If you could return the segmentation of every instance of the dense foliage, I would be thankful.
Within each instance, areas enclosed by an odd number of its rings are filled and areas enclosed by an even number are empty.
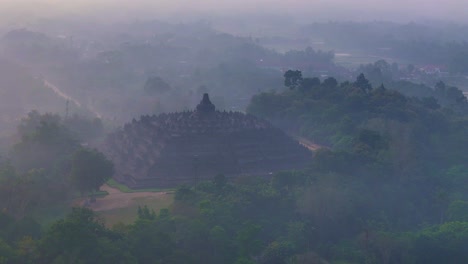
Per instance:
[[[459,88],[446,84],[440,80],[442,74],[429,74],[424,72],[424,69],[418,69],[413,65],[408,65],[405,67],[399,67],[399,65],[395,63],[390,64],[384,60],[379,60],[373,63],[361,65],[358,70],[359,73],[364,73],[366,77],[372,85],[376,87],[382,84],[388,89],[395,90],[409,97],[417,97],[421,99],[428,97],[434,97],[441,106],[448,107],[458,111],[462,110],[466,111],[466,104],[462,103],[467,100]]]
[[[18,214],[13,218],[1,213],[0,252],[4,263],[276,263],[281,264],[306,263],[463,263],[468,257],[468,189],[467,142],[468,121],[465,114],[466,100],[443,106],[434,98],[411,98],[384,87],[374,88],[363,74],[352,83],[339,83],[331,77],[321,82],[318,78],[304,78],[300,72],[291,71],[284,75],[289,89],[283,93],[264,93],[253,98],[249,111],[266,118],[311,141],[322,143],[323,147],[315,153],[308,169],[301,171],[279,172],[267,178],[248,176],[229,179],[221,175],[193,186],[181,186],[174,192],[175,200],[171,207],[156,213],[143,204],[137,211],[138,219],[131,224],[118,224],[109,229],[91,209],[76,208],[66,217],[42,228],[33,220]],[[5,174],[13,168],[4,165]]]
[[[62,118],[58,115],[50,114],[43,114],[33,111],[20,121],[17,131],[17,142],[12,146],[10,152],[0,160],[0,207],[4,213],[20,218],[32,214],[37,208],[45,208],[64,203],[72,197],[76,191],[85,192],[96,190],[106,180],[112,176],[113,170],[112,164],[101,153],[84,146],[87,142],[94,142],[103,133],[103,125],[99,119],[91,120],[77,116]]]
[[[27,219],[16,222],[2,214],[3,231],[0,235],[4,263],[220,263],[443,263],[461,263],[467,258],[468,224],[465,219],[455,218],[423,226],[416,225],[409,229],[395,227],[399,219],[413,218],[416,211],[404,213],[405,208],[381,207],[384,202],[375,199],[385,197],[375,190],[365,192],[365,188],[352,179],[343,179],[343,175],[335,172],[323,172],[314,165],[312,170],[305,172],[285,172],[276,174],[271,179],[245,178],[230,182],[222,175],[193,187],[182,186],[176,190],[174,203],[170,209],[163,209],[157,214],[146,206],[138,208],[138,219],[130,225],[119,224],[109,229],[90,209],[76,208],[65,218],[54,223],[43,231],[34,221]]]
[[[155,263],[314,264],[467,263],[468,256],[468,103],[460,88],[468,83],[468,27],[454,24],[401,24],[385,22],[328,22],[302,26],[284,18],[267,19],[265,29],[260,20],[241,17],[231,23],[248,38],[215,30],[222,27],[203,22],[173,24],[140,18],[132,22],[105,23],[67,15],[63,18],[24,24],[31,29],[10,29],[24,23],[12,23],[0,42],[0,136],[9,135],[20,116],[31,110],[64,112],[64,117],[32,111],[19,123],[17,136],[0,140],[0,263]],[[92,148],[104,135],[104,126],[100,118],[90,119],[72,113],[92,114],[116,125],[143,114],[192,108],[198,101],[200,94],[210,92],[217,109],[244,110],[253,94],[263,92],[251,100],[248,112],[269,120],[306,143],[315,143],[319,147],[306,170],[282,172],[264,177],[243,176],[229,179],[221,175],[193,186],[181,186],[174,191],[175,200],[170,207],[156,212],[144,204],[144,198],[135,213],[137,220],[129,224],[106,225],[99,212],[77,206],[62,218],[44,219],[47,211],[62,211],[79,201],[80,193],[94,193],[113,173],[112,163],[101,153]],[[377,58],[387,58],[360,66],[355,73],[336,64],[355,66]],[[288,68],[301,69],[285,71],[284,86],[279,73]],[[301,14],[293,14],[300,21]]]
[[[72,185],[79,191],[82,193],[98,191],[103,184],[113,176],[114,170],[113,163],[109,160],[100,152],[94,149],[89,149],[81,148],[72,155],[70,176]]]
[[[311,86],[305,85],[305,78],[300,85],[283,93],[265,93],[254,97],[249,108],[250,113],[262,116],[289,130],[310,140],[321,143],[327,147],[317,152],[313,161],[315,172],[319,171],[336,174],[333,189],[343,184],[347,189],[335,192],[344,197],[339,200],[348,202],[341,211],[357,214],[349,219],[365,219],[385,230],[413,230],[424,224],[444,223],[446,221],[464,221],[467,179],[466,165],[468,142],[464,136],[467,132],[468,119],[466,115],[467,103],[459,90],[440,83],[431,93],[440,96],[418,98],[405,96],[398,92],[381,86],[375,89],[364,76],[360,75],[354,83],[345,82],[339,85],[331,78]],[[345,226],[350,230],[353,222],[348,219]],[[451,208],[457,210],[456,214],[450,213]],[[458,215],[458,218],[450,218],[450,215]],[[458,250],[459,244],[450,250]]]

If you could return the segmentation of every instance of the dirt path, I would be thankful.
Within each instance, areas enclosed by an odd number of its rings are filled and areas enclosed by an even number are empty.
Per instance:
[[[45,87],[50,89],[60,97],[61,97],[72,102],[79,107],[83,106],[82,105],[82,104],[72,97],[64,92],[58,87],[52,83],[45,79],[43,79],[43,82]],[[92,106],[87,106],[87,109],[93,113],[96,117],[100,118],[103,116],[97,112]]]
[[[299,143],[307,148],[312,151],[316,151],[322,148],[327,148],[327,147],[314,143],[302,137],[294,136],[294,137]]]
[[[66,94],[62,91],[56,86],[48,81],[44,79],[43,82],[45,87],[50,89],[59,96],[74,103],[75,104],[79,107],[81,107],[81,105],[78,101]]]
[[[92,203],[89,207],[95,211],[103,211],[120,208],[124,208],[130,206],[134,199],[138,198],[155,197],[159,197],[163,196],[167,194],[166,192],[145,192],[125,193],[115,188],[111,187],[106,184],[99,189],[102,191],[106,191],[110,194],[101,198],[97,198],[96,202]]]

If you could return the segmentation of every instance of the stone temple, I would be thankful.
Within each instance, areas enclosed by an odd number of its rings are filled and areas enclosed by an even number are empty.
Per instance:
[[[311,157],[311,152],[288,136],[282,131],[274,127],[268,122],[247,114],[236,112],[217,111],[210,101],[208,94],[204,94],[202,101],[197,106],[195,111],[189,111],[148,116],[141,116],[140,120],[134,120],[108,137],[102,150],[114,161],[116,173],[114,177],[117,181],[133,188],[162,187],[175,187],[181,184],[189,184],[206,179],[210,179],[219,174],[223,174],[228,177],[232,177],[240,175],[267,175],[280,170],[301,169],[306,166]]]

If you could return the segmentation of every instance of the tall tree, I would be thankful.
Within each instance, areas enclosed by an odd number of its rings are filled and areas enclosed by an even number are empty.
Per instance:
[[[370,92],[368,91],[372,90],[372,87],[370,83],[366,78],[362,72],[357,78],[355,83],[354,84],[365,92]]]
[[[289,70],[285,72],[284,77],[285,78],[284,83],[285,86],[291,89],[293,89],[299,85],[300,85],[301,82],[303,78],[302,77],[302,72],[298,70]]]
[[[113,163],[109,160],[100,152],[94,149],[81,148],[73,154],[72,160],[71,177],[71,181],[74,187],[83,194],[83,193],[97,191],[101,185],[111,178],[114,172],[114,168]]]
[[[101,222],[92,210],[85,208],[73,208],[72,212],[63,219],[56,222],[50,227],[45,235],[39,242],[36,263],[81,263],[85,264],[92,263],[136,263],[136,259],[132,257],[126,247],[122,242],[122,237],[118,234],[107,229],[102,221]]]
[[[324,80],[323,85],[324,86],[328,88],[336,88],[338,84],[337,80],[336,79],[332,77],[328,77],[328,78]]]

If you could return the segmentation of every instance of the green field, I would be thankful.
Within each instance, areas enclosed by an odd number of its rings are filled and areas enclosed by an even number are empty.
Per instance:
[[[110,179],[107,183],[110,187],[115,188],[121,191],[122,192],[126,193],[145,192],[149,192],[174,191],[174,189],[166,189],[156,188],[136,189],[132,189],[125,185],[118,182],[113,179]]]
[[[174,197],[173,193],[168,193],[155,197],[137,197],[132,199],[129,205],[121,208],[117,208],[109,210],[97,212],[98,215],[103,218],[106,225],[110,227],[118,223],[130,224],[136,219],[137,215],[138,206],[142,207],[146,205],[150,210],[154,210],[157,214],[160,209],[167,208],[171,206]]]

